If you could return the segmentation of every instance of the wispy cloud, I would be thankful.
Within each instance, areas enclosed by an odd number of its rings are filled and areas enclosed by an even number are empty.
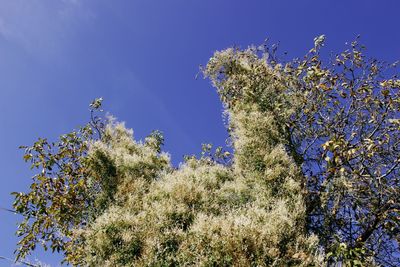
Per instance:
[[[48,59],[60,55],[67,46],[69,41],[74,38],[74,35],[80,24],[92,20],[95,16],[81,1],[75,0],[31,0],[29,1],[17,0],[11,1],[2,1],[0,4],[0,34],[2,39],[19,47],[32,56],[44,59]]]

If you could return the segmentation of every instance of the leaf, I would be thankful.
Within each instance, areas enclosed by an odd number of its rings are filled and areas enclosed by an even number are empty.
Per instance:
[[[23,157],[23,158],[25,161],[29,161],[33,156],[32,154],[25,154]]]
[[[326,38],[325,35],[321,35],[314,38],[314,46],[317,47],[323,46]]]

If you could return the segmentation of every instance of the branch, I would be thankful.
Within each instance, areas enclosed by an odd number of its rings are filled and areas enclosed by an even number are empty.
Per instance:
[[[400,161],[396,161],[398,162],[392,166],[387,172],[379,177],[377,178],[380,179],[385,178],[387,176],[396,169],[397,166],[399,165]]]
[[[14,210],[6,208],[0,207],[0,211],[1,210],[9,212],[16,214],[17,212]]]

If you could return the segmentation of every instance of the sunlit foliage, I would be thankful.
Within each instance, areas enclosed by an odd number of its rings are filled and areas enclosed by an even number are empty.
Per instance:
[[[364,55],[365,49],[357,39],[348,45],[348,49],[337,55],[331,55],[331,59],[324,62],[320,53],[320,46],[324,44],[322,39],[316,39],[316,45],[303,60],[287,64],[283,69],[284,72],[294,76],[297,82],[296,91],[303,93],[299,100],[300,108],[290,120],[290,126],[292,149],[302,166],[304,175],[307,180],[309,229],[318,235],[321,243],[334,261],[347,260],[357,264],[393,266],[400,266],[400,226],[400,185],[399,181],[400,169],[400,81],[398,77],[397,63],[392,64],[369,58]]]
[[[234,48],[215,53],[203,70],[217,90],[224,105],[232,154],[218,147],[215,152],[206,143],[200,156],[188,156],[179,167],[172,166],[168,155],[162,151],[163,137],[157,130],[142,141],[135,141],[133,132],[111,118],[104,121],[93,115],[101,106],[101,98],[92,102],[92,121],[79,131],[62,136],[55,144],[42,139],[26,149],[25,159],[39,170],[28,193],[15,193],[14,209],[25,217],[17,232],[21,239],[17,253],[18,257],[25,257],[38,243],[64,253],[66,262],[76,265],[101,266],[325,266],[330,263],[352,266],[399,266],[399,189],[400,149],[399,96],[400,82],[395,75],[395,66],[365,58],[362,47],[355,40],[349,49],[325,62],[320,53],[326,37],[315,38],[315,45],[304,58],[285,62],[276,57],[275,49],[267,46],[242,50]]]

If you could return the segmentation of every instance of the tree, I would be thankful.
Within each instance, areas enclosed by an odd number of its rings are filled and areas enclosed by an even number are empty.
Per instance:
[[[87,156],[90,144],[94,140],[101,137],[104,126],[100,118],[94,115],[100,109],[102,99],[96,99],[91,105],[91,121],[85,126],[76,131],[61,136],[59,142],[50,142],[46,139],[41,138],[30,147],[22,146],[25,151],[24,160],[31,163],[31,168],[40,170],[34,177],[28,193],[18,192],[11,193],[15,196],[14,207],[15,211],[23,216],[24,220],[19,224],[17,234],[20,238],[16,252],[17,256],[16,260],[23,258],[40,243],[46,251],[50,245],[51,251],[64,252],[67,260],[79,241],[73,238],[73,229],[82,227],[88,223],[96,213],[96,207],[95,202],[101,194],[100,187],[104,182],[93,177],[90,170]]]
[[[60,142],[50,144],[43,138],[26,150],[25,159],[41,170],[34,180],[29,193],[16,193],[15,210],[25,216],[18,233],[21,237],[17,257],[23,257],[39,243],[64,252],[66,261],[74,265],[139,266],[164,266],[187,265],[198,266],[325,266],[331,263],[339,263],[349,266],[399,266],[399,171],[400,167],[399,140],[400,121],[398,117],[400,105],[399,94],[400,82],[395,75],[395,66],[366,58],[357,40],[345,51],[326,63],[320,53],[325,37],[315,38],[315,46],[304,58],[287,61],[278,59],[275,47],[253,47],[243,50],[232,48],[214,54],[203,71],[217,89],[225,108],[228,119],[228,130],[233,150],[232,156],[218,147],[213,154],[211,146],[205,144],[200,157],[187,157],[179,168],[172,167],[168,155],[162,152],[163,138],[161,132],[153,132],[143,141],[134,141],[132,131],[111,119],[104,122],[93,116],[93,112],[101,107],[101,100],[93,101],[92,122],[78,132],[61,137]]]
[[[354,262],[365,262],[369,257],[376,264],[384,266],[400,266],[399,234],[400,188],[399,180],[400,160],[399,116],[400,106],[400,81],[397,76],[397,63],[391,64],[368,58],[364,54],[365,48],[358,43],[358,38],[349,45],[349,49],[335,56],[326,65],[321,59],[319,48],[323,45],[323,38],[315,39],[316,44],[304,60],[286,65],[284,72],[295,75],[297,91],[304,93],[300,98],[300,108],[291,119],[289,124],[291,150],[302,166],[304,174],[307,180],[309,229],[318,235],[321,243],[333,260],[354,259]]]
[[[287,62],[277,59],[275,47],[250,48],[244,51],[232,49],[217,54],[209,64],[207,71],[228,107],[233,107],[238,105],[255,106],[261,110],[270,109],[273,104],[280,131],[278,135],[283,138],[286,149],[303,172],[303,186],[307,200],[308,230],[318,235],[320,244],[324,249],[329,260],[335,262],[342,262],[352,265],[369,265],[396,266],[400,265],[399,252],[399,174],[400,164],[399,141],[400,81],[396,75],[397,63],[391,64],[364,57],[364,47],[358,44],[358,39],[351,43],[350,48],[328,60],[324,60],[320,52],[325,40],[325,36],[315,38],[315,45],[302,60],[297,59]],[[267,88],[276,80],[283,83],[283,94],[272,94]],[[272,80],[267,73],[265,63],[276,72]],[[280,90],[280,86],[274,86],[276,90]],[[256,145],[252,150],[254,155]]]

